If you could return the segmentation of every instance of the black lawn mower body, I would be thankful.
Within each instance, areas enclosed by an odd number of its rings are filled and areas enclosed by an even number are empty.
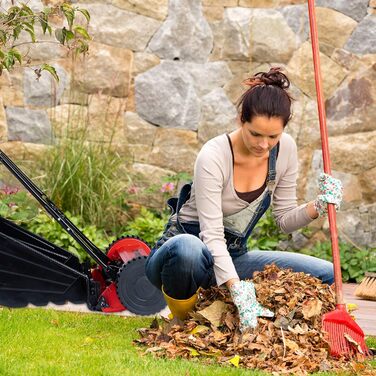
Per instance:
[[[95,246],[16,165],[4,152],[0,150],[0,162],[10,171],[53,218],[71,235],[96,263],[96,267],[90,267],[89,263],[81,263],[77,257],[67,251],[28,231],[10,221],[0,217],[0,305],[11,307],[23,307],[29,304],[44,306],[51,302],[57,304],[63,304],[69,301],[73,303],[86,303],[89,309],[105,312],[119,312],[127,309],[135,314],[148,315],[157,313],[166,306],[162,293],[149,282],[145,274],[145,262],[150,250],[149,246],[137,237],[127,236],[120,238],[112,243],[105,253]]]

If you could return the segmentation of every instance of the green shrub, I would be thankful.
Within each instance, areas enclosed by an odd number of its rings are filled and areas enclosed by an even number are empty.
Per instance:
[[[103,144],[86,143],[82,139],[74,140],[63,138],[44,158],[44,168],[46,172],[43,178],[42,184],[52,201],[64,212],[69,212],[81,218],[84,225],[93,225],[111,231],[119,227],[119,216],[123,215],[121,206],[124,199],[125,185],[120,178],[120,173],[122,179],[127,177],[126,171],[120,172],[120,167],[123,162],[122,158],[107,145]]]
[[[368,248],[360,249],[348,243],[340,242],[339,244],[342,276],[343,282],[352,281],[360,282],[363,278],[365,272],[376,272],[376,248]],[[328,241],[324,242],[317,242],[312,248],[300,250],[302,253],[306,254],[330,261],[332,261],[332,256],[331,243]]]
[[[90,260],[92,261],[90,257],[80,246],[54,219],[50,218],[47,214],[40,212],[33,220],[24,225],[28,230],[40,236],[54,244],[61,247],[75,255],[79,258],[81,262],[85,260]],[[97,228],[93,225],[84,225],[81,219],[72,215],[66,211],[66,215],[76,227],[100,249],[105,251],[108,246],[115,238],[107,236],[104,231]]]
[[[17,224],[21,224],[26,223],[36,216],[38,213],[38,205],[34,198],[31,197],[31,195],[24,191],[19,191],[18,188],[10,189],[8,187],[0,190],[0,216],[8,219],[12,221]]]
[[[153,246],[156,241],[160,238],[163,232],[165,225],[167,222],[169,215],[166,211],[159,214],[152,211],[142,207],[138,216],[127,224],[126,229],[126,234],[140,237],[144,241],[150,245]]]

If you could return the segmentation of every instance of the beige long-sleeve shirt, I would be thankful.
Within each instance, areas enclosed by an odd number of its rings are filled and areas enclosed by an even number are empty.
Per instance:
[[[193,185],[190,199],[184,204],[179,214],[179,219],[183,222],[196,221],[200,222],[200,239],[206,244],[214,259],[214,270],[218,286],[238,276],[227,248],[224,233],[223,217],[236,213],[248,206],[249,203],[239,198],[236,193],[233,183],[233,159],[230,144],[227,136],[223,134],[212,139],[205,144],[199,153],[195,164]],[[296,184],[298,169],[297,148],[294,140],[287,134],[283,132],[280,142],[279,153],[276,165],[276,182],[272,191],[272,211],[277,223],[283,232],[289,233],[308,224],[312,221],[305,209],[306,203],[297,207]]]

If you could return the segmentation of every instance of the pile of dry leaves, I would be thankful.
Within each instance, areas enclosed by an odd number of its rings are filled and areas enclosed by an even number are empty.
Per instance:
[[[264,271],[255,273],[253,281],[256,288],[258,300],[262,305],[275,313],[275,317],[271,319],[259,318],[258,328],[241,333],[239,329],[239,318],[235,307],[227,290],[215,287],[202,291],[194,310],[185,321],[163,319],[162,325],[155,319],[149,329],[139,329],[141,336],[135,343],[149,346],[146,352],[161,356],[169,357],[200,358],[204,361],[255,369],[260,369],[277,374],[292,374],[301,375],[317,371],[326,371],[347,370],[351,372],[371,375],[374,371],[358,359],[351,360],[329,358],[329,348],[321,328],[321,318],[323,314],[335,309],[335,296],[331,288],[317,279],[307,274],[278,269],[274,264],[266,267]]]

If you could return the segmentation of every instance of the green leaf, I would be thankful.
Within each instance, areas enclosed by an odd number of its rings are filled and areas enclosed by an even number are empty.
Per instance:
[[[13,54],[8,51],[5,55],[5,56],[3,60],[3,65],[8,71],[11,70],[15,63],[14,57]]]
[[[7,34],[2,30],[0,30],[0,40],[1,44],[5,44],[7,41]]]
[[[13,37],[14,39],[18,39],[19,36],[22,30],[22,26],[20,25],[16,26],[13,30]]]
[[[18,50],[17,50],[13,48],[13,49],[10,50],[10,53],[11,51],[15,59],[17,59],[17,60],[20,64],[22,63],[22,59],[21,55]]]
[[[75,26],[74,29],[75,33],[80,34],[84,39],[89,40],[91,39],[89,34],[88,33],[86,29],[80,26]]]
[[[66,30],[65,28],[59,29],[61,28],[56,28],[55,31],[55,36],[58,41],[63,45],[64,45],[66,36]]]
[[[43,10],[40,14],[40,16],[39,20],[42,28],[43,34],[46,34],[47,29],[51,35],[51,27],[49,26],[48,19],[48,14],[44,11]]]
[[[34,25],[33,25],[29,23],[24,25],[27,27],[25,27],[25,31],[29,33],[30,36],[33,43],[37,42],[36,41],[35,33],[34,29]]]
[[[32,9],[25,4],[22,4],[22,8],[21,8],[24,14],[27,15],[34,15],[34,13]]]
[[[77,11],[83,14],[88,22],[90,21],[90,16],[89,12],[85,9],[77,9]]]
[[[59,78],[57,74],[56,69],[52,66],[48,64],[43,64],[41,67],[41,71],[45,70],[46,71],[50,73],[55,79],[58,83],[59,82]]]
[[[71,40],[75,38],[75,36],[73,32],[69,30],[66,30],[66,41],[67,41]]]
[[[74,20],[74,10],[71,6],[70,4],[64,3],[61,7],[61,9],[67,20],[70,31],[71,30]]]
[[[78,40],[78,42],[79,46],[76,48],[76,52],[77,54],[80,53],[85,53],[87,52],[89,48],[88,44],[84,41],[82,40]]]

